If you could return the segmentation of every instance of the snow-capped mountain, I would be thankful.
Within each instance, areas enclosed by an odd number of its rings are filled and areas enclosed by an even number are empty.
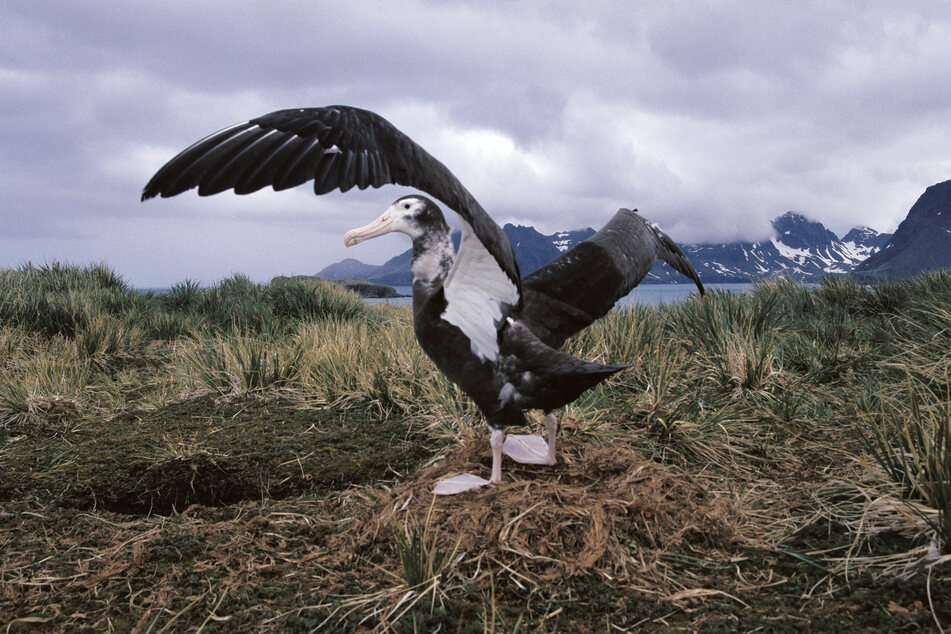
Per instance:
[[[521,273],[524,275],[540,268],[594,233],[593,229],[589,228],[571,231],[564,231],[549,235],[543,235],[532,227],[519,225],[506,224],[502,229],[512,245]]]
[[[893,234],[881,234],[867,227],[862,226],[851,229],[841,240],[842,244],[850,253],[853,256],[861,261],[869,257],[885,246]]]
[[[850,273],[854,267],[883,246],[892,235],[879,233],[867,227],[858,227],[851,230],[841,239],[818,222],[809,220],[803,215],[790,211],[773,220],[774,235],[767,241],[684,245],[684,251],[693,263],[703,282],[745,282],[778,275],[789,275],[802,281],[817,281],[826,275]],[[660,263],[650,272],[648,281],[678,283],[682,277],[665,264]]]
[[[773,221],[774,237],[763,242],[738,242],[715,244],[687,244],[682,246],[704,282],[745,282],[777,275],[788,275],[804,281],[816,281],[825,275],[851,272],[855,266],[880,249],[890,238],[891,234],[880,234],[866,227],[858,227],[851,230],[841,239],[818,222],[812,221],[797,213],[787,212]],[[592,228],[543,235],[531,227],[507,224],[502,228],[512,244],[523,275],[536,270],[594,233]],[[317,276],[332,279],[347,279],[340,276],[359,268],[366,273],[362,279],[393,285],[408,285],[412,283],[409,268],[411,249],[377,267],[347,260],[346,268],[339,263],[324,268]],[[645,279],[644,283],[685,283],[689,281],[660,261]],[[459,237],[456,233],[452,238],[457,248]]]
[[[590,236],[594,233],[593,229],[588,228],[582,230],[564,231],[555,233],[548,237],[550,238],[554,247],[560,252],[565,252],[571,249],[574,245]]]

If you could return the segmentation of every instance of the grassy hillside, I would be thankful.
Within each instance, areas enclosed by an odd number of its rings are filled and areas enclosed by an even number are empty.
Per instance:
[[[365,298],[392,298],[400,296],[398,292],[392,287],[385,284],[370,282],[360,279],[345,279],[343,280],[333,280],[333,282]],[[271,283],[311,283],[321,285],[326,285],[328,281],[319,277],[300,275],[298,276],[286,277],[282,276],[272,279]]]
[[[504,484],[453,498],[433,498],[433,482],[468,469],[487,475],[490,458],[484,421],[466,397],[433,368],[414,341],[408,308],[367,305],[340,288],[278,280],[262,286],[236,275],[207,290],[186,280],[164,295],[134,292],[109,268],[54,265],[0,271],[0,628],[17,630],[258,630],[559,631],[644,628],[865,630],[951,625],[951,275],[942,273],[869,287],[838,278],[811,290],[782,279],[740,296],[717,292],[673,306],[639,307],[612,313],[566,344],[575,355],[633,365],[563,411],[562,451],[555,467],[504,465]]]

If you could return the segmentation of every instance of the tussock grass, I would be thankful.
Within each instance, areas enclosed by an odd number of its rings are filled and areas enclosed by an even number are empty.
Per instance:
[[[413,520],[403,525],[395,524],[392,529],[395,548],[401,565],[402,573],[401,577],[406,587],[411,589],[433,584],[455,562],[461,538],[457,538],[453,546],[443,546],[431,527],[432,505],[424,521]]]
[[[66,431],[80,422],[80,415],[86,407],[86,394],[93,372],[70,341],[58,336],[48,342],[27,335],[17,338],[13,356],[6,358],[4,371],[0,375],[0,430],[6,428],[12,432],[45,435]],[[15,338],[8,335],[5,339],[9,342]]]
[[[0,271],[0,288],[4,289],[0,301],[0,323],[49,336],[57,335],[72,336],[94,316],[101,314],[113,315],[133,309],[137,299],[120,277],[102,264],[79,267],[56,263],[41,266],[25,265],[20,268]]]
[[[935,548],[951,555],[951,394],[938,395],[915,385],[915,381],[910,380],[906,399],[888,398],[883,401],[877,411],[870,415],[872,422],[866,443],[871,456],[884,472],[885,476],[900,487],[902,499],[910,501],[906,506],[912,516],[922,521],[917,524],[932,541]]]
[[[780,315],[779,310],[778,293],[770,287],[762,287],[750,298],[715,291],[709,301],[692,302],[671,316],[678,321],[674,326],[683,336],[687,349],[703,367],[704,377],[722,389],[734,394],[746,391],[754,391],[764,388],[776,371],[776,330]]]
[[[717,292],[679,304],[617,310],[565,343],[572,355],[630,366],[562,411],[563,458],[553,467],[506,466],[505,485],[448,501],[429,497],[432,482],[452,470],[486,471],[489,457],[482,417],[467,398],[432,366],[415,341],[408,309],[365,305],[356,296],[327,285],[282,280],[263,285],[235,275],[207,289],[188,279],[161,295],[135,292],[107,267],[53,264],[0,271],[0,464],[11,477],[0,480],[0,538],[6,553],[0,569],[0,613],[56,629],[193,628],[220,622],[237,629],[431,630],[504,625],[549,631],[605,628],[770,629],[810,626],[816,629],[927,627],[951,625],[949,449],[951,418],[951,275],[945,272],[870,287],[839,277],[808,288],[786,279],[763,282],[744,295]],[[39,546],[30,537],[41,522],[51,537]],[[76,543],[89,550],[90,558],[76,559]],[[102,507],[140,515],[107,515]]]
[[[282,344],[266,338],[235,334],[227,337],[221,335],[200,339],[193,345],[186,348],[182,354],[185,364],[185,374],[199,384],[222,395],[231,393],[241,395],[251,392],[294,386],[301,376],[304,355],[301,348],[292,344]]]
[[[271,334],[292,331],[298,323],[334,319],[348,320],[364,317],[368,309],[358,296],[332,283],[318,281],[307,283],[290,280],[278,280],[271,284],[258,284],[241,275],[234,275],[209,288],[200,288],[197,282],[188,280],[174,285],[167,294],[141,293],[130,288],[121,277],[104,265],[99,264],[81,267],[58,262],[41,266],[25,265],[18,268],[0,271],[0,288],[5,289],[0,299],[0,323],[47,336],[61,335],[72,338],[85,329],[98,339],[105,330],[101,321],[111,318],[118,319],[114,324],[143,330],[140,336],[147,339],[171,339],[194,331],[215,333],[236,331],[246,334]]]
[[[304,350],[294,338],[297,331],[326,320],[342,323],[366,318],[367,308],[357,295],[329,283],[304,283],[285,280],[270,284],[257,284],[237,274],[206,290],[190,279],[173,286],[168,294],[141,293],[130,288],[120,276],[101,263],[87,266],[52,263],[40,266],[30,264],[0,271],[0,428],[0,434],[14,429],[57,434],[103,412],[156,406],[196,389],[239,394],[273,388],[306,387],[303,377]]]

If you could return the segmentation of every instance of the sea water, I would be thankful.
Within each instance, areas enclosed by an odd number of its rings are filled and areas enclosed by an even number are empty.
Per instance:
[[[616,307],[622,307],[632,305],[658,305],[662,303],[672,304],[680,302],[697,293],[697,287],[692,284],[685,283],[683,284],[643,284],[637,287],[626,296],[617,302]],[[410,296],[412,292],[412,286],[394,286],[395,290],[402,295],[407,296],[394,298],[365,298],[366,303],[373,304],[382,302],[400,305],[409,305],[413,302]],[[706,289],[711,290],[717,289],[736,294],[742,294],[754,286],[750,283],[717,283],[704,285]]]

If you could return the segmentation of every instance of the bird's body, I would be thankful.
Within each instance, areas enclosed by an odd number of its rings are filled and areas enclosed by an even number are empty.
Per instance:
[[[460,317],[458,325],[451,317],[447,295],[453,295],[444,281],[452,271],[453,260],[439,258],[442,270],[433,282],[414,276],[413,295],[414,328],[418,341],[437,367],[464,390],[482,410],[492,427],[502,429],[524,423],[523,410],[528,408],[551,410],[562,406],[575,399],[583,390],[626,366],[607,366],[577,359],[544,344],[518,318],[521,311],[512,303],[495,318],[503,321],[491,330],[491,342],[476,341],[464,332],[465,324]],[[429,251],[414,246],[412,267],[431,258]],[[487,310],[474,302],[470,305],[463,299],[455,299],[460,312]],[[411,198],[424,204],[434,204],[419,197]]]
[[[553,464],[556,422],[551,410],[564,406],[585,391],[626,366],[601,364],[576,358],[558,349],[567,337],[603,315],[647,274],[658,256],[695,281],[702,294],[703,288],[689,261],[668,236],[634,212],[622,208],[601,231],[536,272],[521,278],[511,246],[501,230],[450,171],[377,114],[344,106],[280,111],[222,130],[189,147],[160,169],[143,190],[142,200],[158,195],[171,196],[196,186],[202,196],[233,188],[236,193],[248,193],[269,185],[282,190],[313,178],[315,193],[396,183],[414,186],[440,199],[460,214],[463,235],[458,252],[454,254],[447,223],[434,201],[416,194],[398,199],[374,222],[345,234],[347,246],[393,231],[405,233],[413,239],[412,261],[414,330],[421,347],[441,371],[470,396],[483,413],[491,430],[493,463],[490,481],[470,476],[452,478],[437,485],[437,493],[454,493],[501,480],[502,451],[521,462]],[[533,436],[505,436],[505,429],[524,424],[525,409],[544,409],[549,442]]]

